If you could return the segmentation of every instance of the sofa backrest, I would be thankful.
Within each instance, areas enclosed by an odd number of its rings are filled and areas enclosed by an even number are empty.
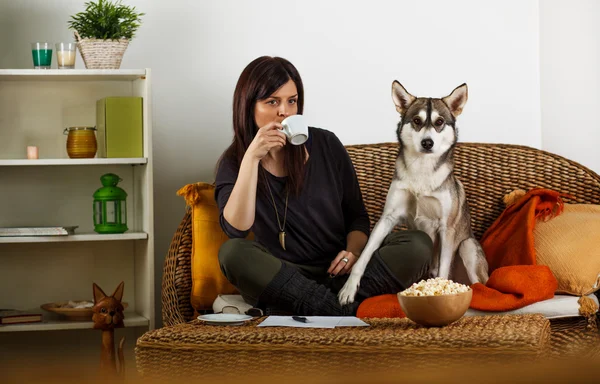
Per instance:
[[[458,143],[455,150],[455,174],[464,185],[471,213],[471,223],[476,238],[480,239],[484,232],[504,209],[503,196],[515,189],[528,190],[535,187],[547,188],[572,195],[575,199],[565,199],[565,202],[576,203],[600,204],[600,176],[582,165],[557,155],[533,148],[519,145],[476,143]],[[367,210],[373,227],[381,215],[394,171],[394,166],[398,151],[398,143],[350,145],[346,148],[354,164]]]

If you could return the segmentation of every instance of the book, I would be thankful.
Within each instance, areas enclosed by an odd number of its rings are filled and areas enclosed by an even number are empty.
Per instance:
[[[42,314],[28,311],[17,310],[11,309],[0,309],[0,325],[17,324],[27,323],[42,322]]]
[[[75,230],[79,226],[71,226],[69,227],[0,227],[0,237],[8,237],[31,236],[60,236],[73,235]]]
[[[97,158],[134,158],[143,157],[143,97],[107,97],[97,101],[96,106],[96,122],[98,147],[97,154]]]

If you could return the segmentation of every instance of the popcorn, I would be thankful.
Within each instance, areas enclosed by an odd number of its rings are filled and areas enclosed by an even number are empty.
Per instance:
[[[470,289],[468,286],[438,277],[425,280],[422,280],[403,291],[399,294],[406,296],[435,296],[457,294],[466,292]]]

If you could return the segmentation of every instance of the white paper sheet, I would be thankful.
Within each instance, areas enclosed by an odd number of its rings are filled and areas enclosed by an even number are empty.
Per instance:
[[[370,325],[356,317],[348,316],[349,317],[319,316],[306,316],[307,321],[306,323],[297,321],[290,316],[268,316],[263,322],[258,325],[258,327],[277,326],[288,327],[311,328],[330,328],[350,326],[368,326]]]

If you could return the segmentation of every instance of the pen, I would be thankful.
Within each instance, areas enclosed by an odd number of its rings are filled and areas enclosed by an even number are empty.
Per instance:
[[[300,316],[292,316],[292,319],[299,322],[307,323],[308,321],[306,317]]]

